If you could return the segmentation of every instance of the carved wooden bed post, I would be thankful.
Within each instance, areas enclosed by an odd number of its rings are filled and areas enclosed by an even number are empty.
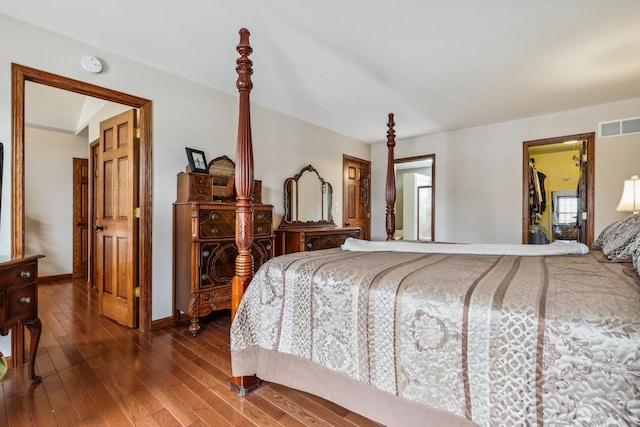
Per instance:
[[[252,87],[251,75],[252,71],[252,61],[248,58],[252,51],[249,41],[250,32],[243,27],[240,31],[240,41],[237,50],[240,56],[237,60],[236,70],[238,75],[236,86],[239,92],[239,114],[235,169],[235,183],[237,196],[236,207],[236,244],[238,248],[238,255],[235,261],[235,275],[232,281],[231,292],[231,319],[233,320],[245,290],[253,277],[254,261],[251,252],[251,248],[253,241],[253,204],[251,200],[254,184],[254,169],[251,130],[250,111],[250,94]],[[232,390],[243,396],[259,386],[259,379],[253,375],[248,377],[232,377],[230,386]]]
[[[388,125],[387,139],[388,155],[386,185],[385,193],[386,199],[386,231],[387,235],[386,240],[393,240],[395,232],[395,212],[396,190],[395,174],[394,151],[395,143],[394,116],[393,112],[388,114]]]

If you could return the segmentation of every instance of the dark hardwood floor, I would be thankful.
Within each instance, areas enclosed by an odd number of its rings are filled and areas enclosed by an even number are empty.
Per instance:
[[[229,312],[211,318],[195,339],[183,325],[146,332],[129,329],[98,315],[96,294],[86,288],[85,282],[64,281],[39,285],[39,313],[44,327],[36,360],[36,373],[42,376],[42,383],[29,383],[26,365],[11,369],[0,383],[0,426],[18,427],[30,426],[290,426],[379,426],[366,418],[317,397],[275,384],[264,383],[260,389],[243,398],[230,391]]]

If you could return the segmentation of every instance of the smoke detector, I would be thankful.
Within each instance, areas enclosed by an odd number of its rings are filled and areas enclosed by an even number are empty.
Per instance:
[[[86,71],[90,73],[96,74],[101,72],[103,68],[102,62],[97,58],[93,56],[84,56],[81,61],[82,68]]]

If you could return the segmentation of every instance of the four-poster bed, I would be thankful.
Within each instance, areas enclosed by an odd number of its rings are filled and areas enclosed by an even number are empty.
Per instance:
[[[232,387],[243,395],[259,384],[260,378],[316,394],[385,425],[477,426],[482,425],[636,425],[640,422],[640,403],[638,399],[640,358],[640,289],[635,282],[640,271],[640,248],[630,252],[635,264],[611,263],[606,257],[621,235],[613,226],[599,242],[604,249],[585,254],[585,245],[566,243],[545,246],[548,253],[526,245],[445,245],[429,243],[348,241],[342,248],[277,256],[262,266],[252,280],[253,266],[249,249],[252,239],[251,191],[253,182],[253,162],[249,112],[251,62],[248,30],[240,30],[237,88],[240,93],[240,114],[236,166],[238,258],[233,286],[231,341],[233,375]],[[393,153],[395,143],[394,116],[390,114],[387,126],[388,168],[386,190],[386,239],[393,237],[395,192]],[[640,220],[634,223],[639,236]]]

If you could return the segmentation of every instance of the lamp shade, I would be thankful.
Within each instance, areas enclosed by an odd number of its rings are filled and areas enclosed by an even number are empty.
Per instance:
[[[631,178],[624,181],[624,186],[622,195],[619,203],[615,210],[620,211],[632,212],[636,215],[640,210],[640,179],[637,175],[633,175]]]

